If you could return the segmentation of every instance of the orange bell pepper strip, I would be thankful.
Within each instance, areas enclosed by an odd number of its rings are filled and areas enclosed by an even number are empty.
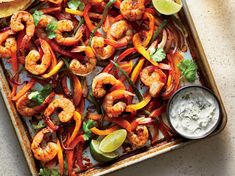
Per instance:
[[[95,27],[92,23],[90,19],[88,13],[89,15],[89,11],[91,8],[92,7],[91,4],[86,4],[85,9],[84,7],[84,12],[83,13],[84,19],[89,30],[91,33],[95,28]]]
[[[119,64],[124,71],[129,75],[131,72],[133,68],[133,61],[131,60],[128,62],[122,62]],[[120,75],[122,76],[118,79],[122,82],[127,78],[123,75]]]
[[[148,94],[142,101],[136,104],[127,105],[125,110],[126,112],[130,112],[139,110],[143,108],[150,102],[152,98],[150,94]]]
[[[19,91],[14,97],[12,97],[13,102],[14,101],[16,101],[24,95],[26,94],[24,93],[26,93],[35,85],[36,81],[33,79],[32,79],[20,90]]]
[[[66,12],[70,14],[81,16],[84,16],[84,11],[69,9],[71,8],[65,8],[65,12]],[[89,12],[88,14],[90,16],[88,17],[100,19],[102,18],[102,15],[101,14]]]
[[[119,15],[114,18],[114,22],[120,21],[121,20],[125,18],[120,14],[121,15]],[[117,1],[116,0],[116,2],[117,2]]]
[[[142,44],[145,48],[147,45],[148,45],[152,38],[153,37],[155,24],[153,15],[147,12],[144,13],[144,18],[148,18],[149,22],[149,32],[148,30],[147,35],[145,39]]]
[[[124,128],[129,132],[131,132],[131,125],[127,120],[118,118],[113,118],[111,119],[107,119],[110,121],[117,124],[122,127]]]
[[[120,9],[121,1],[122,0],[117,0],[114,2],[114,6],[118,9]]]
[[[134,84],[138,78],[139,75],[144,65],[145,58],[143,57],[141,57],[137,62],[137,64],[134,69],[131,75],[131,79]]]
[[[49,78],[54,75],[61,69],[64,64],[64,62],[62,59],[50,72],[42,75],[42,77],[46,79]]]
[[[75,106],[78,106],[81,101],[81,99],[83,95],[82,89],[82,85],[81,85],[80,81],[76,75],[72,74],[73,86],[73,93],[74,91],[73,99]]]
[[[89,113],[87,116],[87,118],[92,120],[97,121],[102,119],[102,115],[100,114],[93,113]]]
[[[60,142],[57,138],[57,144],[59,149],[58,152],[58,156],[57,154],[58,158],[59,166],[60,175],[63,176],[64,172],[64,161],[63,154],[63,150],[61,146]]]
[[[138,52],[142,55],[143,55],[145,59],[146,59],[152,64],[155,66],[158,66],[158,63],[152,60],[150,56],[150,53],[146,50],[144,46],[142,46],[142,43],[140,38],[140,34],[138,33],[136,33],[133,37],[133,44]]]
[[[91,128],[92,133],[93,133],[99,136],[104,136],[109,134],[119,129],[119,127],[115,125],[116,126],[113,126],[107,129],[103,130],[101,130],[95,127]]]
[[[76,111],[75,110],[73,117],[73,118],[75,121],[75,127],[71,136],[66,143],[67,146],[70,146],[71,142],[74,140],[78,133],[81,127],[82,122],[82,118],[80,113]]]

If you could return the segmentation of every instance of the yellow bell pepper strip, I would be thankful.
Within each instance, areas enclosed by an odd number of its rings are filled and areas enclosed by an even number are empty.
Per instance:
[[[67,13],[80,16],[84,16],[84,11],[69,9],[71,8],[65,8],[65,12],[67,12]],[[101,19],[102,17],[102,15],[97,13],[89,12],[88,14],[90,18],[92,18]]]
[[[154,23],[154,19],[153,15],[147,12],[145,12],[144,15],[144,19],[147,18],[148,18],[149,22],[149,32],[148,30],[147,35],[145,39],[142,44],[145,48],[147,45],[148,45],[152,38],[153,37],[155,24]]]
[[[103,12],[102,17],[100,21],[96,26],[91,32],[88,44],[89,46],[91,45],[91,41],[93,37],[97,31],[103,24],[103,23],[105,20],[108,14],[108,12],[109,8],[113,5],[116,0],[110,0],[106,5]],[[84,18],[85,20],[85,15]],[[84,10],[85,12],[85,9]]]
[[[143,108],[150,102],[152,97],[151,96],[149,93],[142,101],[136,104],[127,105],[126,109],[125,110],[126,112],[130,112],[139,110]]]
[[[70,138],[66,141],[66,145],[69,146],[70,146],[71,142],[74,140],[78,133],[81,127],[82,122],[82,118],[80,113],[76,111],[75,110],[73,117],[73,118],[75,122],[75,126],[72,134]]]
[[[118,118],[114,118],[110,119],[106,119],[112,122],[117,124],[125,129],[129,132],[131,132],[131,125],[127,120]]]
[[[57,138],[57,143],[59,150],[58,149],[58,153],[57,157],[58,155],[58,160],[59,166],[60,176],[63,176],[64,172],[64,161],[63,154],[63,150],[61,146],[60,142]]]
[[[19,91],[14,97],[11,98],[13,99],[11,100],[16,101],[24,95],[35,85],[36,81],[33,79],[32,79],[20,90]]]
[[[80,81],[76,75],[72,74],[73,86],[73,94],[74,92],[73,97],[73,101],[76,107],[77,106],[78,106],[81,101],[82,95],[83,97],[82,87]]]
[[[49,78],[54,75],[61,69],[64,64],[64,61],[62,60],[60,61],[59,62],[49,73],[47,73],[42,75],[42,77],[46,79]]]
[[[143,67],[145,59],[146,58],[142,57],[137,61],[137,64],[134,69],[131,75],[131,79],[134,84],[138,78],[139,75]]]
[[[139,100],[140,101],[144,100],[143,99],[142,95],[138,89],[127,74],[121,67],[121,66],[116,63],[112,61],[111,61],[114,65],[117,69],[118,68],[121,73],[125,76],[128,83],[129,83],[133,90]]]
[[[91,128],[92,133],[93,133],[99,136],[104,136],[109,134],[119,129],[119,127],[115,125],[116,126],[113,126],[107,129],[103,130],[101,130],[95,127]]]
[[[142,46],[142,44],[141,40],[140,35],[141,34],[137,33],[133,36],[133,44],[138,52],[142,55],[143,55],[145,59],[146,59],[152,64],[155,66],[158,66],[158,63],[152,60],[150,56],[150,53],[146,50],[144,46]]]

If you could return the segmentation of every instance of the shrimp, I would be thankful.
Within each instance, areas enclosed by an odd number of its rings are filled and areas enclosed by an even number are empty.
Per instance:
[[[20,48],[22,51],[29,43],[29,42],[33,36],[35,31],[35,28],[33,16],[28,12],[26,11],[20,11],[16,12],[12,15],[10,23],[10,27],[13,32],[18,32],[24,30],[25,27],[23,23],[22,22],[26,23],[26,35],[23,37]]]
[[[57,30],[55,31],[56,35],[56,37],[55,39],[58,44],[66,46],[69,46],[77,44],[81,39],[85,30],[85,26],[83,25],[77,30],[76,34],[72,37],[65,37],[61,34],[64,32],[69,32],[73,30],[74,28],[73,22],[70,20],[59,20],[57,24]]]
[[[123,90],[115,90],[105,96],[103,103],[103,106],[107,116],[110,118],[117,117],[124,112],[126,107],[126,103],[122,101],[115,103],[116,101],[124,98],[128,98],[130,96],[134,96],[134,94],[130,92]]]
[[[18,112],[23,116],[26,117],[30,117],[40,113],[45,109],[52,100],[55,94],[53,93],[52,93],[49,95],[48,96],[41,105],[37,106],[31,107],[28,106],[30,102],[29,97],[28,98],[29,94],[30,93],[27,93],[19,99],[16,103],[16,107]]]
[[[121,20],[117,22],[113,23],[110,29],[110,33],[112,37],[113,37],[120,42],[127,42],[131,41],[133,35],[133,31],[132,26],[128,24],[126,20]]]
[[[42,59],[39,52],[35,50],[31,50],[27,56],[26,55],[25,62],[25,66],[26,70],[27,70],[31,73],[35,75],[40,75],[44,73],[47,70],[50,65],[51,61],[51,52],[50,46],[45,40],[41,39],[39,39],[43,53]],[[39,64],[37,63],[40,59],[41,57],[41,63]]]
[[[51,23],[54,19],[56,22],[56,18],[52,17],[54,16],[46,15],[42,15],[37,25],[37,27],[42,28],[46,28],[50,22]]]
[[[125,18],[130,21],[134,21],[139,20],[142,18],[145,11],[145,9],[144,0],[123,0],[121,3],[120,7],[120,11],[124,18]]]
[[[92,39],[91,46],[94,52],[97,57],[103,60],[110,58],[114,53],[115,52],[115,48],[114,47],[110,45],[106,45],[104,41],[104,38],[102,37],[94,36]]]
[[[63,97],[59,97],[61,98],[54,99],[49,105],[46,109],[44,113],[45,117],[49,117],[56,109],[62,109],[62,111],[58,114],[59,120],[63,123],[70,121],[73,116],[73,114],[75,110],[74,104],[68,99]]]
[[[111,91],[116,89],[123,90],[121,89],[125,90],[125,86],[122,82],[118,80],[112,75],[108,73],[101,73],[94,77],[92,84],[92,91],[94,96],[98,98],[102,98],[106,93],[107,90],[104,88],[108,85],[109,85],[113,86],[110,88]]]
[[[85,51],[86,57],[87,57],[87,61],[86,64],[82,64],[81,62],[76,59],[74,59],[70,62],[70,66],[69,66],[71,71],[76,75],[83,76],[85,76],[89,74],[95,69],[97,60],[96,59],[95,55],[91,48],[92,47],[86,46],[87,47],[82,47],[83,49],[78,52]],[[74,51],[77,49],[73,50]],[[78,46],[77,48],[79,48]]]
[[[138,125],[140,126],[137,126],[135,130],[136,131],[136,135],[134,132],[128,134],[128,138],[134,148],[138,148],[144,146],[146,143],[149,137],[149,133],[147,127],[142,125]]]
[[[14,42],[15,41],[12,37],[12,39],[7,38],[11,35],[15,33],[11,30],[7,30],[5,31],[0,33],[0,57],[5,58],[7,58],[11,57],[11,49],[10,51],[11,46],[14,45],[16,46],[16,42]],[[5,46],[2,46],[2,45],[5,41]],[[13,43],[13,42],[15,43],[13,44]]]
[[[149,86],[149,92],[152,97],[154,97],[158,96],[161,90],[164,86],[166,81],[166,76],[161,70],[154,66],[147,66],[149,67],[145,67],[140,74],[140,78],[143,83],[147,86]]]
[[[54,4],[59,5],[64,1],[62,0],[39,0],[43,2],[46,1],[48,1]]]
[[[41,160],[39,161],[47,162],[53,159],[57,154],[59,150],[59,146],[54,142],[48,142],[45,147],[41,147],[41,142],[42,144],[45,134],[52,132],[47,128],[45,128],[43,129],[37,133],[34,137],[31,145],[31,149],[36,159]]]

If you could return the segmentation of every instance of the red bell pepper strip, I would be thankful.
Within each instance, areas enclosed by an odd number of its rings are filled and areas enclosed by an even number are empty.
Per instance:
[[[139,75],[143,67],[145,59],[146,58],[142,57],[137,61],[137,64],[134,69],[131,75],[131,79],[134,84],[138,78]]]
[[[80,102],[77,108],[75,109],[81,114],[83,114],[85,106],[85,98],[82,97]]]
[[[107,129],[103,130],[101,130],[95,127],[91,128],[92,133],[93,133],[99,136],[104,136],[109,134],[119,129],[119,127],[115,125],[116,126],[113,126]]]
[[[90,3],[86,4],[86,5],[84,9],[84,12],[83,13],[84,19],[89,30],[91,33],[95,28],[95,27],[92,23],[90,19],[88,13],[89,15],[89,11],[91,8],[92,7]]]
[[[114,118],[110,119],[106,119],[112,122],[117,124],[125,129],[129,132],[131,132],[131,125],[127,120],[118,118]]]
[[[33,79],[31,79],[17,94],[13,97],[12,98],[13,101],[16,101],[26,93],[28,92],[26,91],[28,91],[35,85],[36,81]]]
[[[57,6],[59,7],[44,8],[39,10],[43,12],[43,14],[47,14],[52,13],[59,11],[61,11],[61,6]]]
[[[85,135],[81,134],[75,137],[75,138],[71,143],[69,147],[71,147],[73,149],[80,143],[86,141],[84,140],[84,136]]]
[[[171,138],[171,137],[166,129],[162,124],[163,123],[159,123],[159,129],[162,133],[163,135],[166,139],[168,142]]]
[[[83,92],[82,91],[82,87],[80,81],[76,75],[72,74],[73,86],[73,90],[74,96],[73,94],[73,99],[75,106],[78,106],[81,101],[82,96]]]
[[[59,166],[60,176],[63,176],[64,172],[64,163],[63,150],[61,146],[60,142],[57,138],[57,144],[59,149],[58,152],[58,160]]]
[[[155,118],[161,115],[161,114],[166,112],[166,105],[165,104],[160,107],[152,111],[150,115],[148,116],[151,118]]]
[[[71,176],[75,175],[73,172],[74,157],[74,150],[69,150],[65,152],[67,160],[68,166],[68,175]]]
[[[114,22],[120,21],[120,20],[124,19],[123,15],[119,14],[121,15],[119,15],[114,18]],[[117,2],[117,1],[116,0],[116,2]]]
[[[77,151],[76,155],[77,163],[81,171],[85,170],[86,168],[83,164],[83,150],[84,144],[82,141],[81,146],[80,144],[77,148]]]
[[[73,117],[73,118],[75,122],[75,126],[72,134],[70,138],[67,140],[66,145],[69,146],[70,146],[71,142],[74,140],[80,129],[81,128],[82,120],[81,114],[79,112],[75,111]]]
[[[155,144],[159,138],[159,123],[154,123],[153,126],[154,132],[151,140],[151,144]]]

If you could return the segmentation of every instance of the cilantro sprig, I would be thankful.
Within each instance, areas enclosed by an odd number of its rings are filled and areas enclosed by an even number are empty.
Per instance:
[[[52,20],[47,26],[46,28],[47,36],[49,39],[52,39],[56,37],[56,35],[55,31],[57,28],[57,21],[56,20]]]
[[[160,62],[166,58],[166,54],[164,50],[162,49],[164,48],[158,48],[154,50],[150,50],[150,53],[152,60],[156,62]]]
[[[40,167],[39,174],[41,176],[60,176],[60,174],[58,170],[56,169],[41,168]]]
[[[41,11],[35,10],[35,12],[33,14],[34,24],[37,26],[43,14],[43,12]]]
[[[80,10],[84,10],[85,5],[82,1],[78,0],[70,0],[67,4],[70,9],[75,10],[79,9]]]
[[[38,91],[32,91],[28,96],[29,100],[32,100],[30,101],[34,104],[33,105],[37,106],[42,104],[46,98],[50,93],[52,90],[51,86],[48,84],[46,84],[43,88],[42,90]]]
[[[84,120],[83,124],[84,138],[85,140],[89,140],[91,137],[92,133],[90,129],[98,124],[97,123],[97,122],[94,121],[90,119],[86,122]]]
[[[185,78],[186,80],[190,82],[194,82],[196,79],[197,66],[195,62],[193,60],[185,59],[183,60],[178,64],[178,68],[179,68],[182,74]]]

